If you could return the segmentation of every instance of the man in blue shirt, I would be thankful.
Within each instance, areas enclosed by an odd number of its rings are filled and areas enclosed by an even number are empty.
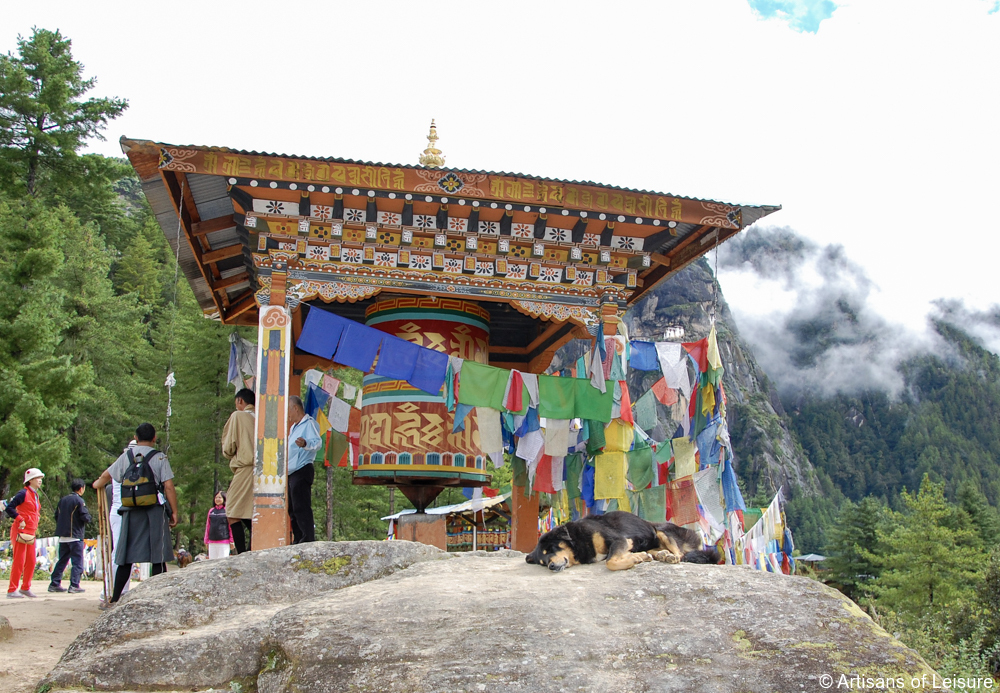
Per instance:
[[[316,421],[306,413],[301,399],[296,396],[290,396],[288,410],[289,423],[288,444],[288,512],[290,517],[294,544],[315,541],[314,522],[311,501],[311,490],[314,479],[314,467],[313,462],[317,451],[321,446],[320,432]]]

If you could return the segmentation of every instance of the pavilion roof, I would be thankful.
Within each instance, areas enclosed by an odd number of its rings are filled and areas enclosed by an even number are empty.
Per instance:
[[[315,209],[369,210],[368,224],[374,225],[373,215],[409,209],[414,218],[437,219],[436,230],[455,232],[440,225],[455,219],[494,224],[509,236],[511,226],[532,231],[536,243],[549,247],[592,246],[603,260],[610,258],[604,278],[620,302],[631,304],[660,281],[762,217],[779,210],[781,206],[736,204],[601,184],[513,173],[366,162],[333,157],[308,157],[204,146],[179,146],[122,137],[121,146],[139,176],[144,191],[169,243],[176,251],[178,242],[181,267],[205,313],[229,323],[252,324],[256,321],[255,292],[269,280],[269,265],[261,260],[252,216],[264,214],[263,205],[277,206],[288,223],[316,223]],[[597,265],[593,258],[576,250],[563,264]],[[561,300],[557,292],[545,300]]]

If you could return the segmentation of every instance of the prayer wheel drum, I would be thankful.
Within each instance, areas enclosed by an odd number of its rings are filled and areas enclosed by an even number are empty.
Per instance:
[[[476,487],[488,484],[490,477],[486,470],[486,458],[480,449],[478,428],[474,416],[467,416],[464,430],[453,434],[454,412],[448,412],[443,394],[431,395],[404,382],[370,374],[364,377],[359,460],[354,483],[396,485],[421,513],[446,486]],[[398,296],[378,300],[366,310],[366,325],[419,345],[467,360],[487,363],[490,331],[488,311],[475,302],[435,297]]]

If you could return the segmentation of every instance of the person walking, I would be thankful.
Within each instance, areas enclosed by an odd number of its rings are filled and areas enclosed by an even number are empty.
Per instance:
[[[314,460],[317,450],[322,446],[318,425],[314,419],[305,412],[301,398],[292,395],[288,399],[289,432],[288,437],[288,483],[287,488],[288,508],[293,536],[292,544],[297,544],[315,541],[315,531],[312,507],[311,491],[315,473]]]
[[[40,517],[40,503],[38,493],[45,475],[37,468],[30,468],[25,471],[23,487],[6,505],[5,512],[13,521],[11,529],[11,542],[13,549],[13,558],[7,598],[37,597],[30,590],[36,562],[35,538]]]
[[[253,476],[255,463],[256,425],[254,404],[255,396],[252,390],[244,388],[235,393],[235,411],[231,414],[223,430],[222,443],[222,454],[229,460],[233,476],[227,492],[227,514],[233,536],[236,553],[243,553],[251,548],[253,507]]]
[[[59,537],[59,557],[50,576],[49,592],[82,593],[86,590],[79,585],[84,571],[84,533],[86,524],[92,521],[83,498],[85,485],[82,479],[74,479],[70,486],[72,492],[61,499],[55,512],[56,532]],[[65,568],[71,561],[70,588],[62,588],[61,581]]]
[[[208,559],[224,558],[230,556],[230,545],[234,539],[228,519],[226,510],[227,494],[222,491],[218,491],[215,496],[213,507],[209,509],[206,520],[206,525],[204,541],[208,549]]]
[[[177,498],[173,480],[173,473],[166,456],[155,448],[156,431],[150,423],[143,423],[135,431],[136,446],[123,453],[92,485],[98,491],[114,480],[122,485],[122,522],[119,540],[115,550],[116,571],[113,591],[109,604],[117,603],[130,576],[133,563],[151,562],[151,576],[166,572],[166,562],[174,558],[170,531],[178,522]],[[160,492],[167,502],[161,503]]]

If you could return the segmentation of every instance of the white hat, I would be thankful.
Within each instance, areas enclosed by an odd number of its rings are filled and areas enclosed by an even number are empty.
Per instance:
[[[45,476],[41,470],[37,468],[30,468],[26,470],[24,477],[24,484],[26,484],[33,479],[43,477]]]

